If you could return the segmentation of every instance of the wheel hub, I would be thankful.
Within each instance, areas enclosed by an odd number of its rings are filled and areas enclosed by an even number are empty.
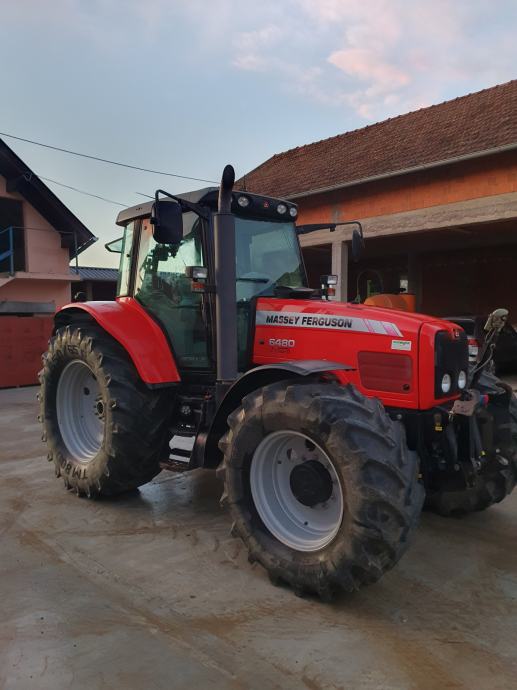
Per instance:
[[[56,409],[59,428],[62,440],[71,456],[79,462],[86,463],[96,456],[102,446],[105,422],[105,407],[98,382],[93,372],[87,364],[80,360],[73,360],[66,365],[61,373],[58,383],[56,397]]]
[[[250,470],[250,485],[253,501],[258,514],[267,530],[282,543],[295,550],[303,552],[314,552],[324,547],[334,539],[341,525],[344,509],[344,498],[340,480],[334,465],[325,451],[306,435],[296,431],[282,430],[271,433],[260,442],[253,455]]]
[[[310,460],[295,466],[290,475],[290,484],[291,490],[297,500],[301,503],[306,506],[312,507],[320,503],[324,503],[331,498],[333,490],[333,484],[331,476],[327,469],[318,460]]]

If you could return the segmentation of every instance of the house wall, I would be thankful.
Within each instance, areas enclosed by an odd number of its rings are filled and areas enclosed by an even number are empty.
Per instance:
[[[32,303],[36,302],[41,303],[53,302],[56,309],[71,301],[71,283],[65,280],[57,281],[30,278],[28,279],[15,279],[0,288],[0,300],[4,301],[27,302]]]
[[[67,274],[69,270],[69,251],[61,247],[61,238],[58,232],[18,193],[7,192],[5,179],[0,175],[0,196],[18,200],[22,202],[23,216],[23,222],[25,229],[25,240],[26,272],[35,273]]]
[[[57,308],[70,301],[71,284],[67,277],[70,273],[69,262],[69,250],[61,247],[61,237],[45,218],[18,193],[7,191],[5,178],[0,175],[0,196],[21,201],[22,205],[24,231],[25,263],[24,278],[16,276],[0,288],[0,301],[43,302],[53,302]],[[34,274],[34,279],[27,278],[27,274]]]

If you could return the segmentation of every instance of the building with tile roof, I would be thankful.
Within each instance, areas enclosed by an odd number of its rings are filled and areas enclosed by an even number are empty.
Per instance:
[[[436,314],[485,312],[500,306],[508,306],[517,322],[517,290],[510,289],[511,278],[517,274],[517,79],[507,83],[307,145],[276,154],[240,179],[237,186],[248,191],[284,197],[299,203],[299,223],[360,220],[365,228],[366,253],[357,265],[348,260],[351,229],[346,226],[301,237],[311,283],[317,285],[319,273],[334,272],[340,274],[340,298],[362,298],[378,290],[392,293],[404,287],[415,293],[418,309]]]

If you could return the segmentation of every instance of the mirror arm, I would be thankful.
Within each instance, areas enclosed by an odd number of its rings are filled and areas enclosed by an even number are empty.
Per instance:
[[[302,225],[296,227],[297,234],[300,235],[306,234],[320,230],[330,230],[330,232],[334,232],[338,226],[345,225],[354,225],[358,227],[362,238],[364,238],[362,224],[358,221],[345,221],[337,223],[322,223]]]
[[[155,191],[155,202],[159,201],[159,193],[178,202],[182,209],[183,210],[188,210],[192,211],[204,219],[208,221],[209,215],[209,211],[204,207],[198,204],[193,203],[186,200],[180,197],[171,194],[163,190],[160,189]]]
[[[301,235],[311,233],[320,230],[330,230],[330,232],[334,232],[338,224],[336,223],[321,223],[317,224],[311,224],[296,226],[297,235]]]
[[[360,234],[362,239],[364,239],[364,237],[362,225],[359,221],[346,221],[335,225],[356,225],[359,229]]]

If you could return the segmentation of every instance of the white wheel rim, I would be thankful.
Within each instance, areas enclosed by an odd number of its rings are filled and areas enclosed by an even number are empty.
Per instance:
[[[337,534],[343,518],[344,501],[341,483],[333,464],[326,453],[306,435],[292,431],[277,431],[264,438],[255,450],[251,463],[250,476],[251,492],[256,509],[264,525],[280,542],[297,551],[310,552],[319,550],[331,542]],[[311,506],[303,504],[293,491],[292,485],[293,471],[297,466],[306,465],[302,472],[306,471],[308,462],[325,481],[326,499]]]
[[[64,443],[71,456],[80,462],[89,462],[99,451],[102,445],[104,430],[104,404],[97,379],[88,365],[79,360],[75,360],[66,365],[62,372],[58,382],[56,398],[57,419],[61,436]]]

